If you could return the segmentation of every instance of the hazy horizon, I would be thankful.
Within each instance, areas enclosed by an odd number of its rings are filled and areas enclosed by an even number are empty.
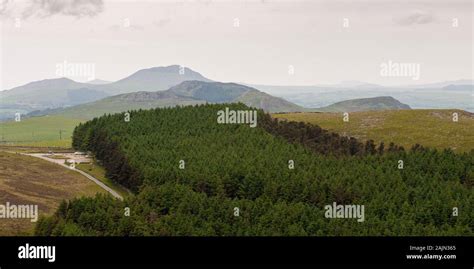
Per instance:
[[[216,81],[279,86],[309,86],[341,83],[345,81],[357,81],[390,87],[473,79],[472,1],[452,1],[446,0],[422,1],[316,1],[312,2],[262,1],[141,1],[137,2],[105,0],[63,1],[44,0],[42,5],[25,1],[0,1],[0,8],[0,74],[0,90],[9,89],[39,80],[57,78],[56,66],[64,62],[94,65],[94,79],[114,81],[124,78],[141,69],[178,64],[190,68],[208,78]],[[398,64],[414,64],[420,70],[417,76],[381,75],[381,65],[391,63]],[[88,77],[68,77],[76,81],[86,82]]]
[[[207,78],[216,81],[214,82],[234,83],[250,85],[272,86],[281,87],[325,87],[323,86],[331,87],[342,86],[352,87],[351,84],[356,84],[358,83],[363,84],[374,85],[384,87],[411,87],[422,86],[431,84],[435,84],[447,82],[468,81],[472,84],[474,83],[474,80],[470,79],[460,78],[460,79],[426,82],[428,83],[417,83],[398,85],[384,85],[370,82],[366,81],[350,80],[343,80],[335,83],[317,84],[280,84],[282,85],[267,83],[249,83],[245,81],[223,81],[215,80],[211,77],[205,75],[194,69],[190,67],[185,66],[185,67],[197,72]],[[105,84],[108,83],[112,83],[128,77],[128,76],[123,77],[116,80],[107,80],[97,77],[91,80],[84,80],[86,81],[79,80],[74,77],[64,76],[60,77],[56,76],[55,77],[45,78],[29,82],[6,89],[0,89],[0,91],[8,90],[28,84],[34,82],[45,80],[57,79],[64,78],[72,80],[76,82],[85,83],[89,83],[93,84],[97,81]],[[157,67],[168,67],[166,66],[154,66],[152,67],[148,67],[142,68],[136,71]],[[133,73],[129,74],[132,75]]]

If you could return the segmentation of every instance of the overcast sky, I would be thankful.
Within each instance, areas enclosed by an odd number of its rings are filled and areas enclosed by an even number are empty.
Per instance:
[[[96,78],[113,81],[129,75],[139,69],[176,64],[188,67],[213,80],[276,85],[313,85],[355,80],[385,85],[416,84],[461,79],[473,79],[473,12],[472,1],[434,0],[312,1],[152,1],[48,0],[26,1],[0,0],[1,44],[1,90],[7,89],[37,80],[57,77],[57,65],[64,62],[94,64]],[[381,65],[390,61],[397,63],[414,63],[420,65],[420,76],[418,80],[408,77],[381,76]],[[288,74],[290,64],[294,69],[294,74]],[[455,19],[458,27],[452,27]],[[80,77],[75,80],[88,80]]]

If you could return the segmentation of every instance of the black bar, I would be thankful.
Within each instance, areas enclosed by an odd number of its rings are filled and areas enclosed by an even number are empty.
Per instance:
[[[466,265],[465,269],[474,267],[474,237],[0,237],[0,268],[7,269],[14,265],[30,265],[41,264],[53,266],[68,264],[166,264],[177,263],[194,264],[198,263],[207,264],[227,263],[238,264],[254,263],[277,264],[379,264],[412,265],[417,266],[425,264],[432,265],[448,265],[450,269],[454,265]],[[19,247],[26,244],[38,246],[56,246],[56,262],[50,263],[44,259],[31,259],[27,260],[18,258]],[[431,259],[413,260],[408,260],[406,255],[417,254],[457,255],[455,259],[435,260]],[[433,250],[420,252],[415,250],[410,250],[410,246],[433,246]],[[456,250],[434,250],[438,246],[454,246]]]

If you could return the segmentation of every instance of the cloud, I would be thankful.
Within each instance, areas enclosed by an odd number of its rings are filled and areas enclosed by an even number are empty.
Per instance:
[[[0,15],[4,15],[7,14],[7,8],[9,5],[10,1],[8,0],[0,0]]]
[[[436,18],[432,14],[420,10],[416,10],[411,12],[407,15],[399,18],[394,19],[395,22],[400,25],[406,26],[422,24],[427,24],[432,23],[436,21]]]
[[[77,17],[92,17],[102,12],[103,10],[103,0],[32,0],[28,2],[23,1],[5,0],[0,0],[0,15],[3,17],[18,17],[19,14],[24,19],[34,16],[41,17],[47,17],[55,15],[61,15]]]

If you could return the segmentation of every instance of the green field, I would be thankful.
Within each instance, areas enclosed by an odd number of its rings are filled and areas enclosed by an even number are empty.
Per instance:
[[[71,148],[71,138],[74,127],[83,120],[58,116],[42,116],[23,119],[19,122],[12,121],[0,123],[0,143],[4,145],[24,146],[45,147],[56,147]]]
[[[295,113],[273,114],[274,118],[306,122],[318,125],[325,129],[336,132],[342,135],[352,136],[362,140],[367,140],[371,139],[378,143],[382,141],[386,144],[393,142],[408,148],[417,143],[426,146],[440,149],[445,148],[450,148],[457,152],[465,152],[474,149],[474,115],[470,113],[460,110],[431,110],[399,110],[383,111],[353,112],[349,114],[349,122],[343,122],[343,113]],[[458,122],[453,122],[452,116],[455,111],[459,114]]]

